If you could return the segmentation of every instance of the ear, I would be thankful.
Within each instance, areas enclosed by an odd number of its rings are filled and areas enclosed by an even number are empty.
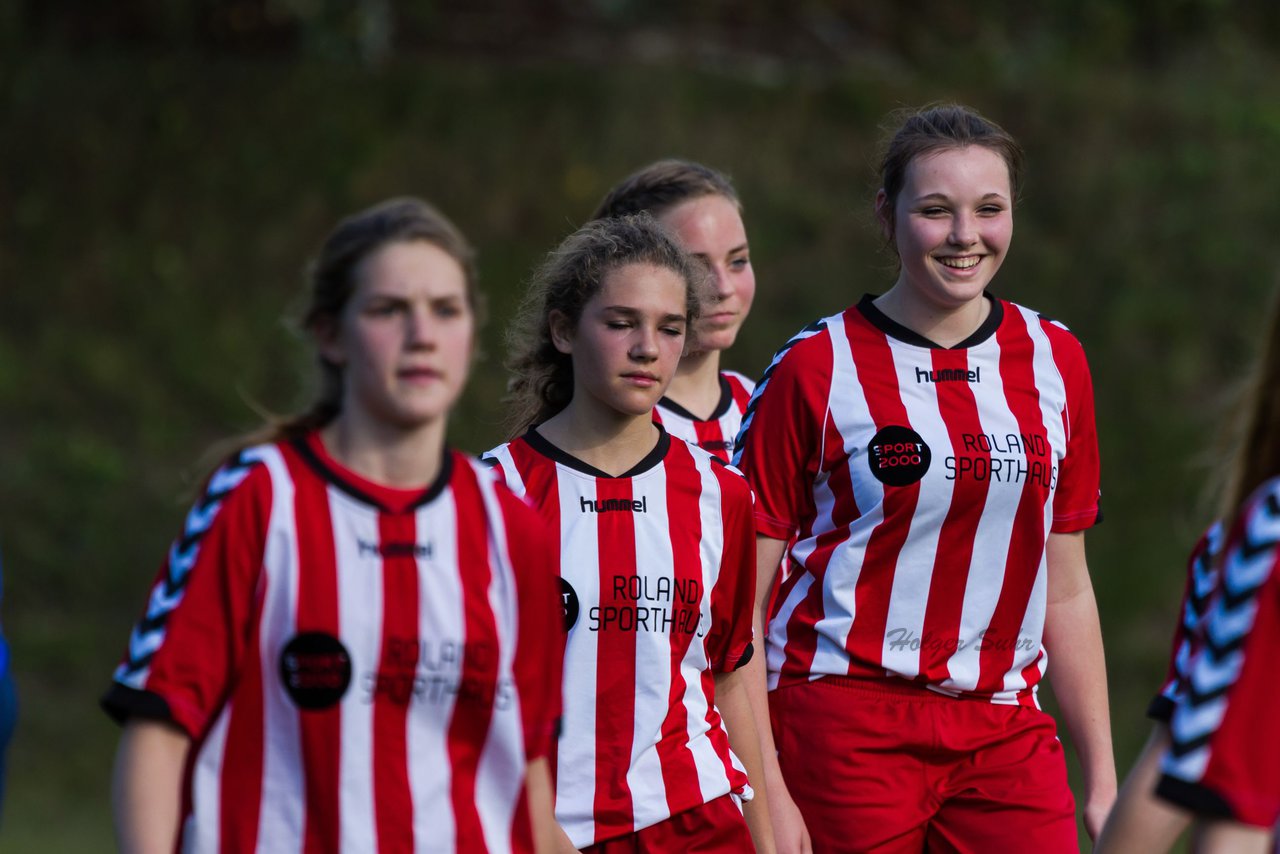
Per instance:
[[[548,313],[548,323],[551,341],[557,350],[564,354],[573,354],[573,326],[566,315],[558,309],[554,309]]]
[[[875,213],[881,227],[883,237],[886,241],[893,242],[895,228],[893,207],[884,189],[877,190],[875,201]]]
[[[324,360],[336,366],[344,366],[346,361],[346,353],[341,338],[339,321],[335,318],[320,318],[313,323],[311,332],[316,343],[317,351]]]

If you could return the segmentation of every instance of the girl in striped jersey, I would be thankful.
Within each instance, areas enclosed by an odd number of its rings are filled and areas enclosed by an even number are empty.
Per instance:
[[[549,849],[553,825],[548,755],[559,710],[560,628],[545,525],[481,465],[444,447],[447,416],[465,384],[474,347],[477,306],[470,247],[451,223],[424,202],[400,198],[344,220],[327,239],[311,272],[312,294],[305,323],[317,343],[323,392],[313,409],[239,451],[214,473],[169,554],[103,703],[124,725],[114,776],[113,798],[120,850],[226,852],[513,852]]]
[[[681,851],[734,852],[753,850],[751,836],[733,797],[750,798],[747,780],[734,752],[751,768],[758,763],[758,738],[739,669],[751,656],[751,600],[755,589],[751,496],[743,478],[713,456],[666,433],[650,415],[675,371],[699,307],[696,289],[704,274],[647,213],[591,222],[567,239],[540,268],[512,337],[514,439],[487,454],[510,487],[527,498],[559,535],[550,547],[559,566],[566,628],[563,730],[556,753],[556,808],[564,852],[581,848],[602,854]],[[769,830],[750,802],[747,817],[768,848]]]
[[[1280,732],[1270,717],[1275,703],[1275,658],[1280,652],[1280,442],[1280,298],[1273,307],[1260,360],[1239,411],[1241,416],[1220,487],[1222,514],[1193,550],[1167,681],[1148,712],[1158,723],[1128,777],[1097,846],[1099,852],[1167,851],[1186,827],[1192,824],[1196,851],[1251,852],[1274,850],[1280,812]]]
[[[648,211],[667,229],[686,252],[703,262],[711,273],[714,291],[697,323],[693,341],[653,414],[669,434],[698,446],[727,462],[732,456],[734,442],[754,383],[742,374],[720,368],[720,353],[732,345],[749,311],[756,288],[739,198],[727,176],[700,164],[681,160],[662,160],[646,166],[620,182],[601,201],[592,218],[600,219]]]
[[[768,700],[775,744],[765,751],[770,807],[782,850],[854,851],[1077,851],[1074,808],[1054,723],[1038,706],[1035,689],[1055,651],[1055,692],[1084,767],[1085,827],[1096,832],[1116,793],[1101,638],[1081,533],[1098,518],[1098,460],[1090,377],[1081,346],[1062,326],[986,292],[1009,247],[1022,154],[1013,138],[965,107],[942,106],[909,113],[888,144],[875,207],[885,235],[900,259],[899,277],[888,291],[805,328],[774,358],[747,408],[738,460],[755,491],[761,620],[767,619]]]

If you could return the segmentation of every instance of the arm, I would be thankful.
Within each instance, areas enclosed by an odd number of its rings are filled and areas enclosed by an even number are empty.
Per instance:
[[[769,815],[766,784],[761,755],[761,743],[743,672],[739,671],[715,674],[716,706],[725,724],[732,752],[742,761],[756,796],[743,804],[743,813],[758,854],[771,854],[775,851],[772,825]]]
[[[753,618],[753,632],[761,647],[741,671],[747,690],[747,696],[757,727],[767,800],[777,851],[781,854],[810,854],[812,848],[802,815],[791,797],[781,774],[771,727],[766,684],[765,615],[771,590],[785,552],[785,541],[757,535],[757,585]]]
[[[118,748],[112,782],[112,802],[118,849],[123,854],[170,854],[176,846],[181,818],[182,783],[191,740],[183,730],[168,722],[134,718],[125,725]]]
[[[1193,838],[1192,850],[1197,854],[1267,854],[1271,851],[1272,831],[1267,829],[1228,820],[1202,820],[1196,822]]]
[[[576,854],[577,850],[570,841],[567,835],[554,818],[554,796],[549,764],[545,756],[529,760],[526,779],[526,794],[532,827],[536,854]]]
[[[1050,534],[1046,548],[1048,579],[1048,598],[1043,642],[1053,661],[1053,683],[1064,723],[1074,744],[1084,775],[1083,821],[1090,837],[1096,839],[1116,797],[1117,786],[1111,738],[1105,664],[1097,606],[1088,572],[1082,532]]]
[[[1125,780],[1115,804],[1097,840],[1094,854],[1119,854],[1140,850],[1154,852],[1167,852],[1190,823],[1190,815],[1156,796],[1155,789],[1160,773],[1161,760],[1170,743],[1168,727],[1162,723],[1155,726],[1145,746]]]

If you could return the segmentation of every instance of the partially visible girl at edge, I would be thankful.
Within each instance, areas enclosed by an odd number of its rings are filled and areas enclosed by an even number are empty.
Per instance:
[[[388,201],[343,220],[327,239],[310,271],[310,304],[304,320],[317,351],[322,389],[311,411],[280,424],[233,455],[213,474],[168,555],[102,704],[124,726],[114,772],[113,801],[119,847],[123,852],[216,851],[549,851],[554,843],[548,756],[559,711],[560,630],[547,534],[539,518],[477,462],[445,446],[447,416],[464,388],[473,354],[480,296],[474,281],[472,251],[461,233],[429,204],[408,198]]]
[[[1063,326],[987,291],[1009,248],[1022,159],[1020,147],[1005,131],[967,108],[947,105],[907,112],[887,146],[874,205],[884,236],[899,257],[899,276],[888,290],[804,328],[774,357],[748,407],[737,458],[756,495],[758,607],[767,626],[768,700],[776,751],[765,745],[766,781],[780,850],[830,852],[923,850],[1077,852],[1076,816],[1056,727],[1035,696],[1051,655],[1056,695],[1083,767],[1085,828],[1094,836],[1116,795],[1101,636],[1082,533],[1098,519],[1099,466],[1090,374],[1081,345]]]
[[[712,455],[672,437],[652,420],[652,409],[672,379],[698,313],[698,288],[706,275],[647,213],[591,222],[566,239],[537,272],[510,338],[513,440],[486,454],[512,488],[535,506],[558,536],[552,548],[559,567],[566,625],[564,719],[556,754],[556,810],[563,851],[584,850],[601,854],[680,851],[729,852],[772,850],[767,818],[734,754],[754,773],[759,764],[759,741],[739,668],[751,657],[751,604],[755,586],[751,494],[740,475]]]
[[[691,343],[654,414],[666,431],[727,461],[731,459],[742,416],[755,383],[740,373],[721,369],[721,353],[732,345],[750,310],[755,290],[755,280],[739,197],[727,176],[702,164],[670,158],[649,164],[621,181],[601,201],[592,218],[598,219],[648,211],[667,229],[686,252],[706,263],[714,289],[697,323]]]
[[[1277,293],[1250,383],[1243,395],[1219,494],[1219,517],[1193,549],[1167,681],[1147,712],[1158,723],[1126,780],[1096,849],[1100,852],[1166,852],[1189,825],[1193,825],[1192,848],[1198,852],[1262,852],[1272,850],[1280,812],[1280,732],[1275,725],[1276,659],[1280,654],[1280,426],[1280,297]]]

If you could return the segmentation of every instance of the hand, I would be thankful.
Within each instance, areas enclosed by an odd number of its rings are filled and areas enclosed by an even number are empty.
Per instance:
[[[812,854],[812,844],[802,814],[787,791],[785,785],[773,785],[768,788],[768,798],[776,846],[777,854]]]
[[[1083,809],[1083,818],[1086,831],[1092,841],[1096,841],[1116,801],[1116,794],[1113,787],[1109,793],[1095,794],[1087,793]]]

